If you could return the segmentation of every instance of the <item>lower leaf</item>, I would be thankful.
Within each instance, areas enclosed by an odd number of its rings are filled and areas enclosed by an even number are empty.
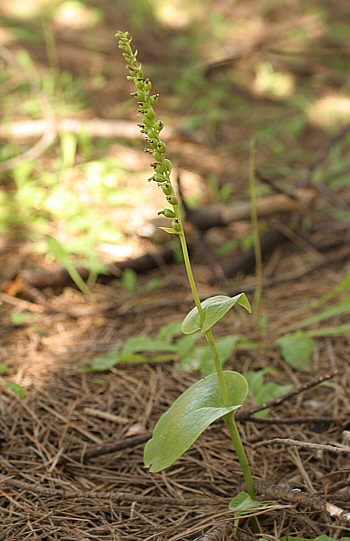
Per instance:
[[[151,439],[147,442],[144,453],[144,462],[146,467],[150,467],[150,472],[157,472],[169,466],[185,452],[211,423],[227,414],[235,411],[245,400],[248,390],[247,382],[241,374],[231,371],[225,371],[224,374],[231,406],[225,407],[224,405],[217,374],[212,374],[197,382],[185,391],[172,405],[169,409],[160,419],[156,425]]]

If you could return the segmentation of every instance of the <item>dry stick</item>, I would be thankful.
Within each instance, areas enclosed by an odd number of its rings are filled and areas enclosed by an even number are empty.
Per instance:
[[[132,447],[147,441],[151,438],[151,434],[144,434],[137,436],[128,438],[114,442],[98,445],[85,450],[67,453],[58,459],[58,465],[70,460],[74,460],[80,462],[84,462],[89,459],[111,453],[120,450]],[[263,409],[276,406],[293,396],[299,394],[307,389],[315,386],[335,376],[337,372],[336,370],[327,375],[314,378],[309,382],[298,387],[278,397],[259,405],[248,408],[238,410],[236,414],[236,420],[243,421],[247,420],[257,422],[266,422],[266,419],[252,417],[253,414]],[[306,422],[304,417],[297,422]],[[270,420],[271,423],[279,422],[279,420]],[[314,418],[310,418],[314,422],[318,420]]]
[[[271,484],[261,480],[254,480],[255,489],[260,493],[272,498],[302,505],[306,507],[310,507],[321,512],[327,512],[333,517],[345,522],[350,523],[350,512],[347,512],[336,506],[327,502],[318,496],[309,494],[301,491],[300,489],[289,489]]]
[[[203,536],[197,539],[199,540],[196,541],[220,541],[225,530],[226,529],[232,530],[232,528],[229,522],[226,522],[208,532]],[[244,540],[247,541],[255,541],[257,540],[253,537],[248,538],[250,539]],[[243,540],[240,536],[239,539],[243,541]]]
[[[259,424],[278,425],[283,424],[289,425],[294,424],[308,424],[315,423],[334,424],[342,426],[350,421],[350,415],[345,415],[337,417],[329,416],[325,416],[289,417],[283,418],[275,417],[277,418],[267,417],[260,417],[248,416],[238,420],[241,422],[253,422]]]
[[[66,490],[43,487],[41,484],[29,483],[14,479],[7,475],[0,474],[0,484],[3,483],[24,490],[39,494],[50,496],[59,496],[63,498],[105,499],[123,502],[135,502],[151,504],[167,504],[177,506],[194,506],[208,503],[208,501],[203,499],[201,500],[189,499],[183,500],[179,499],[144,496],[137,494],[118,492],[105,492]]]
[[[270,440],[265,440],[252,445],[254,449],[261,446],[266,445],[277,443],[280,443],[287,446],[293,446],[311,449],[328,451],[333,453],[342,454],[350,454],[350,447],[338,447],[330,445],[311,443],[312,442],[307,442],[291,439],[285,438],[287,439],[279,438],[274,438]]]
[[[100,456],[124,449],[133,447],[138,445],[147,441],[151,438],[151,434],[144,434],[132,437],[121,440],[114,442],[107,443],[95,446],[88,449],[76,451],[71,452],[64,455],[59,459],[58,464],[59,464],[72,460],[80,462],[84,462],[91,458]]]
[[[271,279],[262,282],[264,287],[269,287],[293,280],[297,280],[318,269],[327,264],[330,264],[341,261],[347,257],[350,253],[349,247],[344,247],[344,249],[338,251],[326,259],[317,261],[304,270],[294,272],[284,276]],[[236,287],[225,292],[229,295],[234,295],[241,291],[241,287]],[[251,291],[257,286],[254,284],[245,286],[245,291]]]
[[[77,135],[83,131],[93,138],[139,139],[140,137],[140,131],[133,121],[119,120],[107,120],[98,118],[90,119],[81,119],[68,118],[54,121],[48,119],[44,120],[19,121],[11,123],[9,126],[0,126],[0,139],[5,140],[10,137],[21,143],[32,141],[42,136],[45,131],[54,130],[57,136],[68,131]],[[171,139],[176,132],[170,128],[165,127],[163,132],[166,132],[166,138]]]
[[[316,377],[306,383],[301,385],[282,395],[277,397],[258,405],[247,408],[242,408],[237,411],[235,415],[236,420],[242,421],[247,417],[251,416],[255,413],[264,409],[277,406],[294,396],[299,394],[304,391],[334,377],[338,372],[336,369],[328,374],[321,376]]]

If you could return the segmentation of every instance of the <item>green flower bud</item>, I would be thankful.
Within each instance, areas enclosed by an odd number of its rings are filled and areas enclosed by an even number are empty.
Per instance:
[[[152,128],[148,128],[146,134],[147,132],[148,137],[152,139],[156,139],[158,142],[159,138],[158,135]]]
[[[144,82],[141,80],[136,80],[135,82],[135,86],[139,89],[137,90],[144,91]]]
[[[174,219],[172,222],[172,228],[177,232],[181,232],[182,230],[182,228],[180,223],[178,219]]]
[[[164,175],[157,173],[155,173],[153,177],[156,182],[159,183],[163,183],[167,181],[166,177]]]
[[[146,128],[148,129],[152,127],[152,122],[143,114],[138,114],[137,116],[142,119],[143,122]]]
[[[148,109],[150,110],[147,110],[144,114],[145,117],[152,121],[154,121],[155,117],[155,114],[153,110],[152,109]]]
[[[144,87],[146,91],[150,92],[149,91],[151,90],[152,86],[152,85],[149,79],[147,78],[145,82],[144,83],[145,87]]]
[[[156,128],[159,133],[163,128],[164,126],[164,122],[162,120],[158,120],[156,123]]]
[[[154,94],[156,95],[152,95],[149,100],[150,101],[150,105],[152,106],[156,105],[157,102],[159,97],[159,94]]]
[[[158,212],[158,215],[163,215],[168,218],[175,218],[175,214],[174,211],[168,208],[164,208],[164,209]]]
[[[157,141],[155,141],[151,139],[148,138],[148,142],[149,144],[152,148],[157,149],[157,145],[158,145]]]
[[[167,153],[166,152],[166,146],[164,142],[160,141],[159,141],[157,145],[157,150],[163,154]]]
[[[138,91],[134,92],[130,94],[135,97],[135,98],[139,100],[143,100],[145,99],[145,95],[144,92]],[[142,106],[144,105],[143,103]]]
[[[124,41],[120,40],[119,43],[118,48],[120,48],[125,51],[129,51],[129,47],[128,46]]]
[[[162,155],[156,150],[149,149],[145,149],[146,152],[150,152],[150,153],[154,160],[160,161],[162,157]]]
[[[170,183],[168,182],[162,185],[162,187],[163,193],[167,196],[172,196],[174,193],[173,189]]]
[[[166,197],[167,200],[171,205],[176,206],[178,205],[178,201],[177,197],[173,195],[168,195],[170,196]]]
[[[162,165],[159,163],[154,163],[150,164],[153,169],[154,167],[155,172],[159,174],[163,173],[164,169]]]
[[[172,172],[171,171],[172,166],[171,163],[169,159],[165,159],[165,168],[168,173]]]

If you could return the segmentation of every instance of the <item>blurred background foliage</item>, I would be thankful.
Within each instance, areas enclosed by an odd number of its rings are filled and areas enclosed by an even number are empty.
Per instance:
[[[146,74],[154,83],[155,91],[160,92],[159,115],[179,136],[168,150],[188,174],[193,186],[188,195],[190,203],[223,202],[247,196],[247,176],[249,141],[254,134],[259,136],[258,167],[289,185],[294,185],[303,167],[312,160],[321,143],[350,118],[350,34],[349,30],[350,12],[347,2],[272,0],[98,0],[3,0],[0,5],[0,109],[1,113],[0,186],[0,235],[30,240],[32,250],[54,257],[45,239],[48,234],[57,239],[66,252],[95,272],[103,270],[103,262],[140,253],[133,229],[154,215],[158,202],[141,188],[150,175],[141,139],[95,137],[85,130],[75,133],[64,131],[33,158],[25,159],[25,154],[36,141],[10,135],[13,123],[46,119],[57,121],[68,118],[136,121],[135,104],[114,35],[117,30],[129,30]],[[335,190],[350,185],[349,137],[333,148],[325,167],[315,168],[313,179]],[[236,167],[234,173],[227,168],[203,166],[195,155],[203,148],[210,154],[234,156]],[[260,186],[258,195],[268,191],[267,186]],[[17,163],[8,160],[23,155]]]

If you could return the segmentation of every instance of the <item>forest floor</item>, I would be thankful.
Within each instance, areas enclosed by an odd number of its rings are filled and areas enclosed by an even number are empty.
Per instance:
[[[8,368],[1,381],[18,383],[26,391],[23,400],[6,387],[0,387],[0,540],[143,540],[170,541],[180,540],[224,541],[232,538],[233,514],[227,505],[243,484],[240,468],[223,421],[214,422],[179,460],[166,470],[152,475],[143,465],[143,448],[161,414],[201,375],[181,370],[178,356],[160,363],[156,355],[149,353],[149,362],[118,364],[105,371],[86,370],[94,361],[137,335],[154,338],[165,324],[181,320],[194,305],[183,266],[171,263],[138,276],[133,288],[118,279],[94,285],[88,298],[72,285],[32,290],[18,296],[1,292],[0,362]],[[349,310],[339,308],[341,302],[348,307],[347,286],[317,308],[316,302],[339,285],[349,274],[349,181],[336,188],[317,193],[316,204],[305,212],[300,235],[291,231],[289,241],[277,246],[264,261],[262,297],[258,315],[233,310],[213,328],[216,337],[239,334],[262,348],[237,348],[225,363],[225,368],[242,372],[265,370],[264,382],[297,387],[335,372],[328,382],[299,393],[270,410],[267,416],[242,419],[239,426],[254,478],[318,496],[350,512],[349,456],[329,449],[272,441],[275,437],[340,448],[350,424],[350,333],[345,331]],[[183,99],[187,126],[182,117],[181,106],[161,78],[171,77],[186,56],[182,49],[176,62],[171,40],[182,33],[176,28],[162,33],[151,27],[147,35],[135,26],[132,40],[165,98],[159,102],[159,114],[175,132],[166,145],[184,186],[184,196],[203,204],[248,199],[249,140],[263,126],[276,125],[257,146],[256,169],[278,181],[284,189],[293,189],[342,123],[334,122],[333,131],[310,118],[302,120],[289,101],[252,91],[250,85],[257,60],[271,59],[271,42],[264,38],[273,30],[280,40],[273,46],[282,48],[288,16],[278,8],[267,16],[257,17],[242,43],[250,53],[239,57],[233,65],[244,74],[245,86],[231,81],[228,87],[240,104],[234,114],[223,105],[215,120],[200,111],[193,121],[188,93]],[[76,76],[92,74],[85,89],[90,103],[74,117],[135,121],[135,112],[128,100],[130,88],[122,58],[113,37],[120,26],[134,30],[126,9],[118,11],[107,1],[100,4],[107,15],[95,32],[71,30],[54,22],[58,66]],[[138,256],[154,246],[138,232],[164,205],[163,197],[152,183],[147,183],[148,158],[144,156],[142,139],[110,141],[105,150],[110,160],[116,159],[128,169],[129,202],[111,210],[105,206],[123,235],[127,255]],[[260,534],[252,533],[247,519],[240,519],[239,529],[251,537],[278,540],[283,536],[313,539],[324,533],[335,540],[350,536],[350,527],[324,511],[290,501],[270,498],[271,504],[258,510]],[[244,291],[252,303],[256,284],[254,269],[212,286],[213,269],[205,258],[205,251],[213,253],[234,239],[241,241],[251,233],[250,219],[208,231],[203,244],[194,242],[192,260],[200,298]],[[25,270],[54,269],[58,264],[33,250],[33,243],[16,230],[1,233],[0,282],[4,284]],[[342,86],[341,76],[330,69],[327,56],[307,57],[282,68],[293,73],[297,85],[316,96],[321,105]],[[334,306],[329,316],[302,327],[315,341],[309,368],[296,370],[283,358],[276,340],[287,333],[287,327]],[[47,67],[47,46],[25,44],[38,71]],[[222,78],[229,77],[230,66],[211,68],[208,86],[221,88]],[[49,167],[57,157],[56,148],[39,157],[37,168]],[[314,246],[342,238],[342,245],[321,252]],[[216,258],[221,266],[239,255],[237,248]],[[236,14],[230,3],[220,2],[227,21]],[[83,176],[66,179],[76,189],[84,190]],[[294,19],[307,28],[311,21],[296,11]],[[326,151],[323,163],[324,170],[334,165]],[[302,128],[298,134],[282,128],[287,124]],[[24,44],[15,40],[6,46],[15,51]],[[5,178],[5,190],[11,190],[11,170]],[[327,82],[312,86],[312,81],[322,74]],[[255,404],[251,393],[242,409]],[[333,21],[341,19],[342,13],[332,13]],[[60,231],[59,218],[51,231]],[[224,200],[222,188],[231,185]],[[106,82],[97,85],[102,71]],[[257,195],[268,192],[264,184]],[[329,46],[317,40],[317,48]],[[340,158],[346,148],[339,146]]]

